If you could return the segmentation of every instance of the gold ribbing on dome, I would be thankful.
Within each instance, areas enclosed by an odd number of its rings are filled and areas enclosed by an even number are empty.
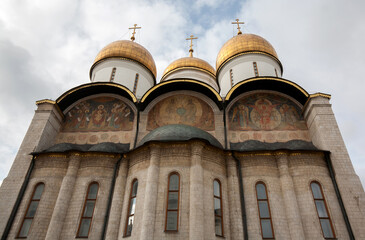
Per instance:
[[[149,70],[154,76],[156,79],[157,72],[155,63],[153,58],[151,54],[144,47],[139,44],[132,41],[126,40],[119,40],[114,42],[113,42],[108,45],[101,50],[96,57],[94,61],[92,68],[99,62],[106,59],[111,58],[116,58],[130,60],[135,61],[141,64]]]
[[[191,35],[189,39],[188,37],[186,40],[190,40],[192,42],[190,42],[189,57],[193,57],[193,47],[192,49],[193,45],[193,40],[195,39],[199,39],[196,37],[193,36],[195,35]]]
[[[232,22],[232,24],[237,24],[237,29],[238,31],[237,35],[238,35],[242,34],[241,29],[239,25],[242,24],[244,24],[244,22],[239,22],[239,19],[236,19],[236,22]]]
[[[216,62],[217,73],[223,64],[233,58],[242,54],[249,53],[256,53],[268,55],[273,57],[280,63],[276,52],[272,45],[268,41],[261,37],[253,34],[240,34],[235,36],[225,43],[218,54]]]
[[[131,41],[134,41],[135,39],[136,30],[135,32],[136,29],[141,29],[141,27],[137,27],[137,24],[135,24],[133,25],[135,26],[128,29],[133,29],[132,38],[131,36]]]

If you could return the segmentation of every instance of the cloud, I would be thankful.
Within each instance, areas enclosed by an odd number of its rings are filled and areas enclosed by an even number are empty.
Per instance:
[[[21,1],[4,1],[0,10],[0,72],[2,88],[0,90],[0,134],[8,137],[0,139],[0,150],[4,159],[0,165],[0,179],[4,178],[8,171],[33,116],[36,100],[47,98],[55,99],[67,90],[78,85],[89,82],[88,72],[93,60],[102,47],[115,40],[129,38],[128,29],[136,22],[144,28],[137,36],[137,41],[145,46],[157,60],[160,74],[170,61],[166,61],[166,56],[177,57],[182,49],[175,44],[180,42],[184,43],[186,19],[173,4],[162,1],[153,2],[145,1],[108,1],[107,3],[98,1],[74,1],[70,0],[45,2],[37,1]]]
[[[332,107],[353,163],[364,180],[364,172],[358,170],[365,168],[365,160],[361,151],[364,144],[365,127],[358,123],[365,118],[365,109],[363,105],[365,98],[363,91],[365,83],[362,78],[365,74],[365,58],[363,58],[365,37],[365,30],[364,26],[365,16],[362,9],[365,9],[365,1],[333,1],[329,0],[319,1],[300,1],[280,0],[276,1],[257,0],[246,2],[241,10],[241,15],[245,16],[245,31],[255,33],[268,39],[275,48],[284,67],[284,78],[294,81],[303,87],[310,93],[323,92],[332,94]]]
[[[54,95],[56,91],[52,84],[52,77],[47,72],[33,64],[33,58],[27,50],[3,38],[0,38],[0,74],[1,78],[0,99],[0,130],[0,135],[3,136],[0,140],[0,150],[2,157],[0,164],[0,173],[1,179],[5,177],[15,156],[17,147],[18,149],[21,142],[30,123],[35,107],[35,101],[39,99],[46,98],[50,95]]]

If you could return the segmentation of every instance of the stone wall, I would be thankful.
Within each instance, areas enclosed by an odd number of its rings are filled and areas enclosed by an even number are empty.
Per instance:
[[[124,239],[131,185],[134,179],[139,180],[136,201],[135,222],[130,239],[221,239],[215,236],[213,194],[213,182],[216,178],[221,182],[222,194],[224,239],[243,239],[243,229],[236,160],[230,154],[197,140],[182,143],[150,143],[124,156],[118,170],[125,184],[121,189],[118,185],[122,180],[117,180],[112,205],[121,200],[119,213],[110,212],[114,223],[109,227],[117,227],[108,239]],[[348,235],[340,208],[323,154],[318,152],[273,151],[269,152],[235,153],[234,157],[240,160],[246,208],[247,231],[250,239],[261,239],[261,232],[255,188],[257,182],[264,182],[267,189],[274,232],[276,239],[318,239],[323,237],[310,187],[311,181],[318,181],[322,187],[337,239],[348,239]],[[88,239],[100,239],[105,217],[114,168],[120,156],[94,153],[72,153],[60,155],[42,155],[36,159],[35,167],[9,237],[13,239],[19,229],[35,185],[40,182],[44,183],[45,187],[29,236],[33,239],[45,239],[46,235],[59,236],[49,239],[73,239],[77,234],[87,190],[90,183],[95,182],[99,184],[98,196]],[[180,175],[180,188],[178,232],[165,232],[168,177],[173,171]],[[69,169],[73,166],[78,166],[74,183],[65,190],[64,183],[69,176]],[[55,212],[65,208],[65,214],[58,233],[51,226],[62,216]],[[59,206],[60,193],[71,192],[69,202],[64,206]],[[71,165],[71,161],[78,162],[78,165]]]

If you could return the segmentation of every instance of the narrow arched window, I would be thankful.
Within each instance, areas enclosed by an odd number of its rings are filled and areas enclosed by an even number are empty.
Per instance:
[[[276,67],[275,69],[275,73],[276,77],[278,77],[278,73]]]
[[[272,223],[269,201],[267,192],[265,184],[262,182],[258,182],[256,185],[256,190],[257,202],[259,213],[262,237],[264,239],[274,239],[274,233]]]
[[[179,214],[180,182],[180,177],[178,173],[171,173],[168,178],[168,190],[167,197],[166,214],[165,227],[165,231],[178,231],[178,220]]]
[[[222,236],[224,235],[223,226],[223,218],[222,199],[222,194],[221,185],[220,181],[216,179],[213,183],[214,197],[214,205],[215,225],[215,234],[218,236]]]
[[[96,203],[99,185],[98,183],[94,182],[89,185],[85,199],[82,214],[79,225],[78,234],[77,232],[77,237],[88,237],[92,221],[94,211]]]
[[[131,235],[134,222],[134,218],[136,202],[136,199],[138,187],[138,180],[136,179],[135,178],[132,182],[131,187],[129,201],[128,208],[128,212],[125,229],[125,233],[124,236],[129,236]]]
[[[116,70],[116,68],[113,68],[111,74],[110,78],[110,82],[113,82],[115,78]]]
[[[39,202],[44,189],[44,183],[38,183],[35,187],[33,191],[32,196],[28,205],[25,216],[24,217],[20,228],[18,234],[17,238],[26,238],[28,235],[31,225],[32,222],[36,213]]]
[[[253,66],[255,75],[257,78],[259,75],[257,64],[256,62],[253,62]]]
[[[133,93],[136,94],[138,84],[139,76],[139,75],[140,74],[136,73],[135,80],[134,84]]]
[[[324,238],[328,239],[332,239],[336,237],[335,236],[332,223],[328,212],[327,206],[321,185],[317,182],[312,182],[310,186],[311,186],[312,193],[313,195],[314,201],[319,219]]]
[[[233,71],[234,70],[230,69],[230,76],[231,84],[231,88],[234,84],[233,75]]]

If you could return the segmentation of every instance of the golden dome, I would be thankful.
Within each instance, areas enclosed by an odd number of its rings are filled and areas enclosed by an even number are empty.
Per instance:
[[[155,63],[153,58],[151,54],[142,46],[132,41],[126,40],[120,40],[111,43],[102,49],[98,54],[95,59],[90,71],[91,72],[94,66],[101,61],[110,58],[123,58],[135,61],[141,64],[149,70],[154,76],[156,79],[157,72]]]
[[[217,73],[223,64],[238,55],[249,52],[254,52],[258,53],[267,54],[275,58],[279,62],[277,54],[273,47],[268,41],[261,37],[253,34],[240,34],[230,39],[230,40],[225,43],[218,54],[216,62]]]
[[[162,80],[169,74],[177,70],[184,69],[194,69],[201,70],[215,77],[215,71],[213,67],[207,62],[201,59],[193,57],[185,57],[177,60],[176,60],[169,65],[165,70],[162,77]]]

